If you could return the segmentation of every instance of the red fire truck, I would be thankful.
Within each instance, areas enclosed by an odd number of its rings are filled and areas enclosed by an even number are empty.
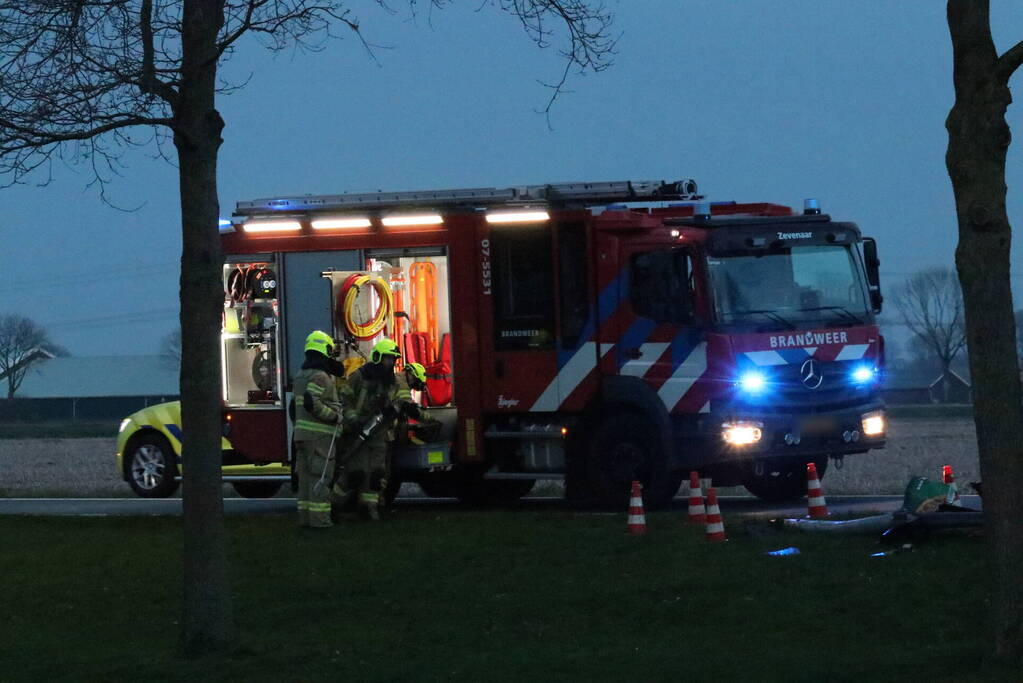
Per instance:
[[[666,504],[693,468],[720,486],[741,485],[764,499],[785,499],[804,495],[806,463],[815,462],[821,475],[830,460],[884,446],[886,423],[880,391],[885,345],[873,316],[882,309],[876,244],[852,223],[833,220],[808,199],[802,213],[771,203],[702,202],[693,180],[559,184],[521,187],[280,197],[241,202],[221,230],[226,254],[224,335],[225,473],[231,465],[264,465],[271,481],[291,459],[288,393],[302,360],[304,337],[315,328],[333,332],[347,356],[357,357],[386,335],[400,342],[406,358],[426,364],[430,389],[418,398],[443,427],[424,442],[398,444],[393,455],[393,480],[418,482],[427,494],[481,502],[512,499],[527,493],[538,479],[564,479],[568,498],[620,505],[634,479],[641,480],[648,505]],[[129,479],[131,447],[126,447],[124,472]],[[256,466],[245,481],[262,479]]]

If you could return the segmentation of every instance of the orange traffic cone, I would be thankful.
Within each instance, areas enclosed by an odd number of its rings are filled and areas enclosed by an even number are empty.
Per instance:
[[[718,542],[727,540],[722,519],[719,508],[717,498],[716,488],[710,487],[707,492],[706,507],[706,530],[705,537],[707,541]]]
[[[645,516],[641,494],[641,486],[639,482],[634,480],[631,486],[631,495],[628,514],[627,527],[628,534],[638,535],[645,534],[646,530]]]
[[[690,476],[688,506],[688,522],[692,524],[705,524],[706,520],[706,512],[700,482],[698,471],[691,471]]]
[[[816,468],[815,463],[811,462],[807,464],[807,485],[808,507],[808,514],[810,518],[820,518],[827,517],[829,514],[821,485]]]

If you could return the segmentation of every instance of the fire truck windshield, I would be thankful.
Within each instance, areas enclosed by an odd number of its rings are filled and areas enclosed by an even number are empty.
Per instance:
[[[749,250],[722,252],[709,255],[707,261],[716,312],[719,322],[727,324],[744,323],[791,326],[798,324],[861,324],[869,315],[865,285],[855,255],[850,247],[838,245],[805,245],[768,250]]]

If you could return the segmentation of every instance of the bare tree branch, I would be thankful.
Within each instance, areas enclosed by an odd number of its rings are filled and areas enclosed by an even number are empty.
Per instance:
[[[1004,53],[998,60],[998,71],[1000,76],[1006,80],[1023,64],[1023,40]]]
[[[7,399],[13,398],[20,387],[29,368],[37,361],[57,355],[67,355],[67,351],[52,342],[46,329],[25,316],[7,314],[0,316],[0,377],[7,382]]]
[[[933,268],[916,273],[894,289],[892,297],[904,323],[914,335],[924,343],[946,371],[964,347],[966,342],[962,295],[956,272],[949,268]]]

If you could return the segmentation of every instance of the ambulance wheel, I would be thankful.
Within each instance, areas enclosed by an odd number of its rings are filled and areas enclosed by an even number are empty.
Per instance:
[[[232,486],[239,495],[246,498],[268,498],[272,497],[278,493],[284,482],[272,481],[266,482],[240,481],[238,482],[233,482]]]
[[[749,463],[742,485],[752,494],[765,501],[777,502],[799,500],[807,495],[806,464],[803,459],[788,459],[781,461],[767,461],[763,463],[762,473],[757,474],[753,463]],[[823,479],[828,463],[828,458],[824,456],[813,461],[816,465],[819,479]]]
[[[139,433],[130,439],[125,450],[124,465],[128,483],[138,496],[146,498],[162,498],[170,496],[177,490],[179,483],[176,479],[179,471],[177,465],[175,452],[165,437],[155,431]]]
[[[670,504],[682,481],[682,472],[668,472],[664,451],[658,440],[659,430],[648,420],[638,415],[625,413],[609,418],[597,426],[591,438],[586,460],[586,479],[589,489],[600,505],[623,508],[628,502],[632,480],[636,480],[642,483],[644,508],[663,508]]]

